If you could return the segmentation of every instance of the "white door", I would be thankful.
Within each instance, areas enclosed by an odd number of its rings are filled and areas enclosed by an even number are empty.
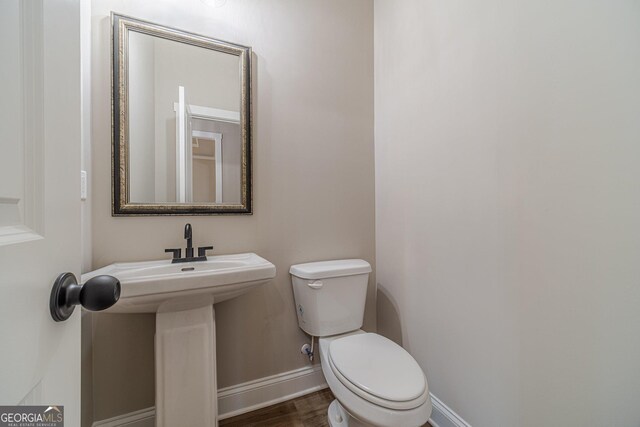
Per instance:
[[[72,317],[65,322],[53,322],[49,310],[49,298],[52,285],[58,274],[69,271],[79,277],[81,260],[79,179],[80,163],[80,21],[79,0],[1,0],[0,6],[0,80],[3,89],[0,98],[0,405],[28,404],[33,405],[64,405],[65,427],[80,426],[80,310],[76,309]]]

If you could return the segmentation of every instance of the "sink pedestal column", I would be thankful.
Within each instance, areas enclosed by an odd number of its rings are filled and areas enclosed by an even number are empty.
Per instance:
[[[217,426],[217,393],[215,348],[215,315],[213,305],[181,311],[164,312],[158,311],[156,317],[155,354],[156,396],[156,427],[195,426]]]

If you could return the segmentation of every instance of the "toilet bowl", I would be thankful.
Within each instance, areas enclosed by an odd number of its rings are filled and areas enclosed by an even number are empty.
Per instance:
[[[319,350],[322,369],[328,385],[336,398],[328,408],[328,422],[331,427],[354,427],[365,426],[398,427],[421,426],[426,423],[432,410],[427,381],[421,368],[409,353],[391,340],[374,333],[367,333],[361,330],[370,265],[362,260],[337,260],[294,265],[291,270],[299,326],[309,334],[319,338]]]
[[[358,330],[352,333],[320,339],[320,355],[323,372],[326,380],[336,399],[333,410],[329,410],[329,423],[332,427],[357,426],[422,426],[428,419],[432,409],[426,380],[422,371],[414,360],[402,347],[379,335]]]

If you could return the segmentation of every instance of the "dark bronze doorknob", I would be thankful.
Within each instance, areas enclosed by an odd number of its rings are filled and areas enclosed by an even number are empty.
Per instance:
[[[92,311],[100,311],[108,308],[114,305],[119,299],[121,290],[121,285],[118,279],[112,276],[104,275],[97,276],[90,279],[84,284],[78,284],[75,274],[68,272],[60,275],[55,281],[51,292],[50,301],[50,310],[52,318],[58,322],[66,320],[70,317],[74,310],[76,305],[81,305],[86,309]]]

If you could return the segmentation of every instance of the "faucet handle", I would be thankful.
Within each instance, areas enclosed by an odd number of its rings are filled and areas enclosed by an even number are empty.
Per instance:
[[[198,257],[205,257],[206,255],[206,251],[209,250],[213,250],[213,246],[206,246],[202,247],[199,247],[198,250]]]
[[[164,249],[165,253],[169,253],[169,252],[173,253],[173,259],[180,259],[182,250],[178,248],[179,249]]]

